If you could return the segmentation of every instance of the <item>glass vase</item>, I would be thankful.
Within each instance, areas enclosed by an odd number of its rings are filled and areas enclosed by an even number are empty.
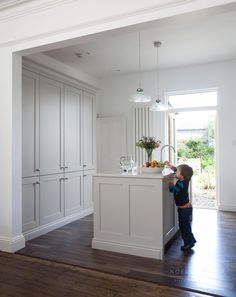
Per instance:
[[[152,157],[153,149],[146,149],[147,154],[148,158],[148,162],[151,162],[152,161]]]

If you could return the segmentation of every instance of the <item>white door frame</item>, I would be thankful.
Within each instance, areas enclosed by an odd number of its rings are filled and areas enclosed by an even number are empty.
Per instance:
[[[204,111],[215,111],[216,113],[215,119],[216,121],[216,129],[215,133],[216,137],[215,152],[215,160],[216,164],[215,168],[216,182],[216,201],[217,207],[218,209],[219,199],[219,190],[217,186],[219,184],[218,167],[218,153],[219,149],[218,136],[218,106],[216,105],[217,106],[212,106],[184,108],[173,108],[168,110],[166,114],[167,116],[167,122],[168,126],[167,128],[168,138],[170,142],[170,144],[174,145],[175,148],[176,146],[176,138],[172,136],[171,137],[170,124],[170,114],[185,112]],[[218,97],[218,90],[216,89],[206,89],[204,90],[196,90],[177,92],[172,92],[166,93],[165,99],[167,103],[168,101],[168,97],[172,95],[183,95],[197,93],[204,92],[206,93],[212,91],[216,92]],[[190,200],[192,200],[192,186],[190,182]],[[177,160],[177,152],[176,150],[175,156],[175,160]],[[173,141],[174,139],[174,143],[171,143],[171,139]]]

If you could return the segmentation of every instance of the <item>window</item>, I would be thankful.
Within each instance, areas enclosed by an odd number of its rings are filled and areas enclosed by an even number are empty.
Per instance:
[[[199,107],[203,107],[216,106],[217,104],[217,92],[213,91],[208,92],[188,93],[184,94],[172,95],[168,96],[170,109],[171,108],[175,109],[180,108],[186,108]]]

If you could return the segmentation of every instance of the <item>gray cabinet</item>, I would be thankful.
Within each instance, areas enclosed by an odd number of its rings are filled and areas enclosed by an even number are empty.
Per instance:
[[[94,138],[95,132],[95,104],[94,100],[95,98],[93,94],[84,91],[83,94],[83,116],[82,114],[83,122],[83,165],[86,170],[90,169],[94,169],[95,167],[96,160],[95,159],[95,136]]]
[[[40,164],[40,175],[53,174],[63,172],[62,164],[63,162],[63,155],[62,122],[62,105],[63,85],[54,80],[49,79],[44,77],[40,77],[40,92],[39,107],[40,111],[39,132],[40,146],[39,144]]]
[[[95,168],[95,101],[95,96],[91,93],[51,78],[23,69],[23,101],[22,105],[23,131],[23,169],[22,173],[23,181],[23,196],[22,200],[23,214],[23,231],[27,231],[29,235],[31,230],[42,225],[45,230],[49,225],[51,229],[57,227],[57,222],[60,225],[64,218],[72,219],[81,214],[81,216],[91,213],[93,207],[92,202],[92,194],[91,175]],[[87,173],[83,173],[86,169]],[[34,179],[27,179],[30,177]]]
[[[63,175],[61,174],[54,174],[56,175],[52,175],[42,176],[40,180],[40,206],[39,210],[40,216],[40,225],[46,224],[54,221],[64,216],[64,210],[63,191],[64,193],[63,184]]]
[[[85,209],[89,208],[93,208],[93,203],[92,186],[92,175],[96,172],[93,170],[87,170],[89,171],[85,171],[83,175],[83,206]]]
[[[178,225],[178,219],[177,212],[174,200],[173,195],[174,194],[169,191],[168,181],[168,177],[164,177],[163,180],[163,190],[162,188],[163,194],[163,241],[165,245],[171,238],[176,231],[176,229]]]
[[[22,84],[22,139],[22,177],[39,176],[39,135],[38,131],[39,123],[39,75],[26,70],[25,69],[23,73]]]
[[[63,112],[64,117],[63,132],[64,132],[63,136],[64,140],[63,147],[64,154],[63,157],[63,165],[65,172],[69,172],[83,170],[82,157],[82,144],[81,146],[82,138],[82,91],[78,89],[68,86],[64,86],[64,114]]]
[[[34,228],[38,226],[39,226],[39,181],[38,177],[28,177],[30,178],[25,178],[23,179],[22,190],[22,227],[23,231],[26,231]]]
[[[82,199],[83,195],[83,173],[84,172],[80,171],[79,172],[67,173],[65,175],[64,182],[65,192],[64,190],[65,196],[65,215],[67,216],[78,212],[82,209],[83,209]]]

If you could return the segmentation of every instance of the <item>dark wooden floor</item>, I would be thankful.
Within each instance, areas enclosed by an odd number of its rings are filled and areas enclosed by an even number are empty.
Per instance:
[[[12,255],[0,252],[0,296],[3,297],[146,297],[205,297],[207,295],[199,294],[159,285],[149,282],[145,282],[124,277],[104,273],[78,267],[20,255]]]
[[[116,295],[112,293],[107,295],[96,295],[100,292],[93,292],[94,296],[171,296],[172,292],[166,293],[167,287],[174,289],[178,288],[182,290],[182,293],[177,292],[172,296],[197,296],[196,293],[212,296],[236,296],[236,232],[235,228],[236,224],[236,213],[222,212],[211,210],[198,209],[194,210],[193,231],[197,241],[194,251],[190,253],[184,253],[180,251],[181,240],[179,238],[174,241],[170,248],[166,251],[165,260],[163,261],[109,252],[94,250],[91,247],[91,241],[93,233],[93,225],[92,216],[77,221],[28,242],[25,248],[18,252],[18,255],[12,255],[15,257],[27,256],[29,260],[25,261],[36,261],[36,258],[44,259],[43,263],[34,262],[46,266],[47,260],[55,262],[54,264],[47,264],[48,269],[57,265],[67,264],[67,267],[73,267],[79,269],[86,268],[91,270],[83,270],[83,273],[97,273],[104,272],[107,280],[111,277],[116,282],[115,277],[122,277],[122,284],[130,286],[130,290],[137,285],[131,281],[141,281],[150,282],[150,284],[144,283],[144,292],[140,295],[136,295],[132,293],[124,293],[124,288]],[[155,289],[151,285],[156,285],[165,286],[165,290],[157,291],[154,295]],[[84,296],[70,294],[65,296]],[[17,295],[0,295],[1,296],[19,296]],[[65,269],[61,265],[59,270]],[[151,289],[145,291],[146,286]],[[16,259],[21,262],[21,257]],[[45,268],[40,268],[42,273]]]

